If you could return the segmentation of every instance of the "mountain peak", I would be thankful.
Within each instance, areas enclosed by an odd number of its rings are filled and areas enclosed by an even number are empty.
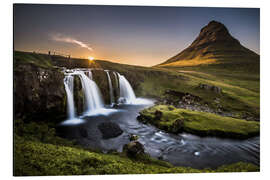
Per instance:
[[[220,42],[227,42],[233,43],[240,44],[239,41],[232,37],[229,32],[225,25],[217,21],[213,21],[215,20],[211,21],[206,26],[202,28],[199,35],[191,45],[191,47],[199,46],[207,43]]]
[[[195,62],[191,63],[190,60],[201,61],[196,63],[202,63],[213,62],[217,60],[224,60],[243,59],[251,57],[258,57],[258,55],[250,50],[241,45],[239,41],[232,36],[229,31],[224,24],[217,21],[212,20],[205,26],[201,29],[199,34],[195,40],[193,41],[191,45],[175,56],[169,59],[160,65],[168,64],[176,62],[180,65],[182,64],[196,64]]]

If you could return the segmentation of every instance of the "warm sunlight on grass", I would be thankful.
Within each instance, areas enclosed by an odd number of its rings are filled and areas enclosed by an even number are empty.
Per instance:
[[[163,67],[168,66],[180,67],[191,66],[195,66],[205,64],[211,64],[216,63],[216,60],[214,59],[195,59],[191,60],[183,60],[175,62],[162,65],[159,65]]]

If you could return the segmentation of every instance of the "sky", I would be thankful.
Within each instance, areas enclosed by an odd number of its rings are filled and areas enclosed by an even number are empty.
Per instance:
[[[14,49],[24,51],[34,51],[47,53],[48,51],[55,52],[62,54],[69,54],[73,57],[84,58],[93,57],[96,59],[101,59],[120,63],[145,66],[152,66],[163,62],[175,55],[190,45],[198,35],[201,28],[208,24],[212,20],[216,20],[224,24],[229,30],[232,36],[239,40],[241,44],[260,55],[260,10],[257,8],[237,8],[175,7],[132,6],[105,6],[83,5],[45,5],[14,4]]]

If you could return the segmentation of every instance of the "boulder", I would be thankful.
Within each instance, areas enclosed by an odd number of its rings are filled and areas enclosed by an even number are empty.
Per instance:
[[[87,138],[88,137],[88,133],[87,129],[82,127],[82,128],[79,129],[80,133],[82,137]]]
[[[134,141],[138,140],[139,137],[137,135],[131,134],[129,135],[129,139],[130,141]]]
[[[117,124],[113,122],[104,122],[100,124],[99,123],[98,127],[102,134],[102,137],[105,139],[113,138],[118,136],[122,134],[123,132],[123,131],[118,124]]]
[[[124,145],[123,149],[123,153],[124,151],[128,157],[133,157],[131,158],[138,157],[139,155],[143,155],[145,154],[144,150],[144,146],[138,141],[133,141],[129,143],[125,145]]]
[[[171,127],[171,132],[175,133],[179,133],[183,132],[184,128],[184,120],[182,119],[177,119],[173,124]]]

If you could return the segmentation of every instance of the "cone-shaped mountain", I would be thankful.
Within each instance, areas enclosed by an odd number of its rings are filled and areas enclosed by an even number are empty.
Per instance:
[[[201,30],[198,37],[194,40],[190,46],[175,56],[169,59],[160,65],[168,65],[177,62],[181,64],[181,61],[191,60],[195,60],[200,61],[207,60],[212,63],[214,60],[234,60],[246,58],[254,58],[258,59],[259,55],[241,45],[239,41],[233,37],[231,35],[226,27],[222,23],[215,21],[211,21],[204,27]]]

